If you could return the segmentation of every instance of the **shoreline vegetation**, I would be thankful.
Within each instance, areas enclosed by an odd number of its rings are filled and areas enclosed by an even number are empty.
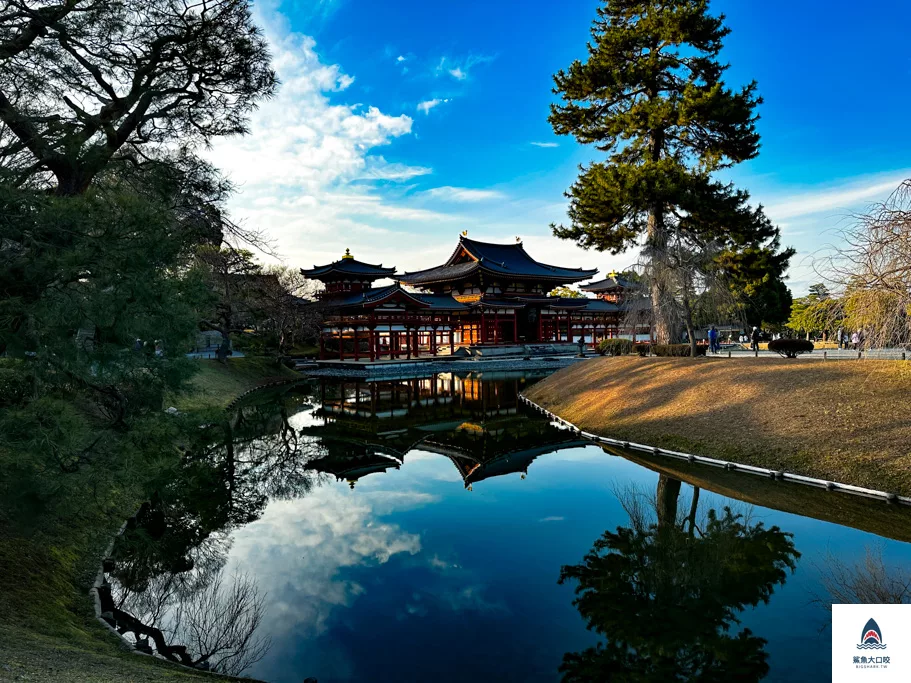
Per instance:
[[[907,398],[911,383],[911,364],[900,361],[837,361],[818,363],[803,360],[753,359],[616,357],[596,359],[561,370],[529,388],[526,397],[586,431],[608,437],[806,475],[911,496],[911,420],[907,420]]]
[[[86,475],[96,488],[92,505],[80,505],[63,519],[24,530],[11,523],[0,510],[0,598],[0,680],[65,681],[75,683],[238,680],[180,667],[156,658],[134,655],[95,619],[94,605],[89,592],[109,542],[125,519],[133,515],[144,499],[144,486],[160,469],[172,466],[180,456],[176,448],[170,453],[161,453],[161,462],[127,464],[125,478],[90,472]],[[278,379],[301,377],[298,373],[277,364],[273,358],[243,357],[221,364],[214,360],[199,360],[200,365],[187,393],[167,397],[165,407],[174,406],[190,420],[224,409],[233,399],[247,391]]]

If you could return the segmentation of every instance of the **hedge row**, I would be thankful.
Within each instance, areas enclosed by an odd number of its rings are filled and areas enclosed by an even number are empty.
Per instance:
[[[631,353],[633,350],[633,343],[631,340],[622,338],[615,338],[611,339],[606,339],[601,341],[596,348],[597,352],[601,355],[617,356]]]
[[[670,357],[691,357],[691,348],[690,344],[657,344],[652,346],[652,353],[657,356]],[[704,345],[696,345],[696,356],[705,356],[707,351],[708,347]]]
[[[768,349],[786,358],[795,358],[800,354],[812,352],[815,348],[813,343],[804,339],[800,339],[780,338],[769,342]]]

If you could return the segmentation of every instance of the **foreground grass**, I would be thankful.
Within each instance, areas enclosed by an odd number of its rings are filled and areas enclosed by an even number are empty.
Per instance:
[[[896,361],[831,361],[728,359],[715,358],[689,359],[623,357],[597,359],[567,367],[527,390],[531,399],[585,430],[606,436],[812,476],[911,496],[911,422],[908,418],[908,398],[911,387],[911,363]]]
[[[132,445],[160,435],[123,434],[122,459],[114,468],[83,466],[78,473],[64,474],[51,470],[41,473],[31,470],[33,463],[16,464],[17,454],[0,450],[4,472],[21,477],[21,483],[0,482],[0,681],[15,680],[108,683],[160,681],[223,680],[126,651],[121,642],[95,620],[93,602],[88,593],[110,540],[126,518],[133,514],[147,496],[149,483],[178,463],[179,452],[167,442],[150,457],[138,455]],[[223,365],[215,361],[202,361],[191,392],[171,399],[188,420],[223,407],[240,393],[276,378],[293,378],[299,375],[266,358],[241,358]],[[34,492],[22,490],[33,486]]]
[[[214,408],[223,408],[238,395],[261,384],[277,379],[291,379],[300,377],[299,373],[279,364],[273,358],[252,357],[229,358],[227,363],[223,364],[215,360],[203,359],[198,360],[199,370],[193,378],[190,391],[182,395],[171,397],[170,404],[184,412],[190,412]]]

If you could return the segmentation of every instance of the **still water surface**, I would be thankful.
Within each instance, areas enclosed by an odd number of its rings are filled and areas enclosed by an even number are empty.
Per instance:
[[[164,488],[118,543],[116,569],[109,574],[121,607],[166,631],[186,594],[173,590],[175,576],[182,587],[206,584],[206,567],[246,579],[261,601],[256,637],[272,644],[244,674],[276,683],[351,681],[512,681],[607,680],[611,671],[628,671],[631,680],[727,680],[820,681],[830,679],[830,615],[818,601],[829,598],[826,567],[841,562],[849,573],[868,550],[891,566],[911,561],[911,526],[907,512],[883,504],[683,463],[606,452],[522,409],[517,395],[535,376],[446,375],[394,382],[314,382],[243,407],[231,425],[231,446],[215,445],[186,471],[186,482]],[[148,534],[150,511],[165,510],[157,519],[168,527]]]

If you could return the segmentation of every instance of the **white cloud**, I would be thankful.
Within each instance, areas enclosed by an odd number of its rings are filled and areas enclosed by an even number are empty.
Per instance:
[[[367,164],[363,173],[360,177],[366,179],[397,181],[405,181],[420,176],[432,174],[432,169],[428,167],[412,166],[395,162],[389,163],[381,156],[375,156],[366,158]]]
[[[343,579],[338,575],[343,568],[384,564],[397,554],[415,555],[421,551],[420,535],[406,532],[396,525],[381,521],[377,516],[430,504],[436,499],[425,493],[404,491],[393,494],[382,492],[363,493],[354,497],[346,486],[331,485],[321,487],[303,499],[271,502],[259,520],[235,531],[230,559],[230,568],[255,576],[261,589],[268,591],[266,628],[275,636],[292,630],[314,636],[323,633],[335,608],[350,606],[367,589],[359,584]]]
[[[487,55],[472,55],[474,54],[463,57],[455,57],[445,56],[441,57],[434,70],[436,76],[448,75],[453,78],[459,81],[463,81],[468,79],[471,71],[475,66],[492,62],[495,57]]]
[[[880,176],[862,181],[853,181],[844,185],[813,190],[772,200],[765,208],[768,215],[774,220],[779,220],[824,213],[835,214],[842,213],[863,203],[883,198],[896,189],[901,182],[908,177],[908,171],[885,178]]]
[[[532,145],[541,148],[555,148],[559,146],[559,144],[555,142],[539,142],[535,141],[530,143]]]
[[[429,114],[430,110],[436,107],[441,104],[450,102],[449,98],[444,99],[434,98],[433,99],[420,102],[417,106],[417,110],[422,112],[426,115]]]
[[[404,55],[400,55],[396,57],[396,62],[401,63],[406,61],[406,57],[402,56]]]
[[[540,522],[546,522],[563,521],[566,519],[562,516],[548,516],[537,520]]]
[[[494,190],[488,190],[447,186],[443,186],[427,190],[426,194],[432,197],[446,201],[461,202],[477,202],[505,198],[504,193]]]
[[[398,229],[393,222],[445,221],[448,217],[426,209],[409,206],[405,189],[388,183],[407,181],[433,172],[428,166],[408,164],[377,154],[377,150],[413,133],[413,116],[343,100],[354,79],[339,65],[322,62],[314,38],[291,31],[286,18],[267,1],[254,4],[257,23],[263,27],[273,53],[273,64],[282,81],[280,92],[251,115],[251,135],[218,140],[206,156],[239,187],[229,206],[233,218],[245,226],[265,233],[290,264],[309,264],[338,258],[346,246],[385,244]]]

